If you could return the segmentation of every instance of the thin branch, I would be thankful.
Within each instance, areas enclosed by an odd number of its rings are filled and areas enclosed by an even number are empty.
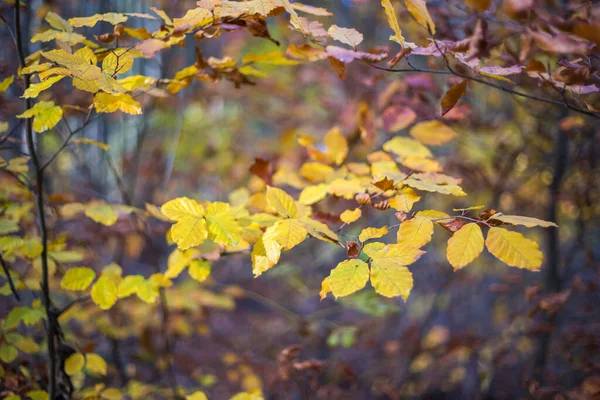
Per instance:
[[[513,95],[526,98],[532,100],[567,108],[574,111],[591,117],[600,119],[600,114],[576,106],[564,101],[560,101],[549,98],[534,95],[511,89],[501,85],[490,82],[480,78],[468,75],[455,71],[450,65],[445,52],[442,52],[437,45],[437,41],[433,40],[436,46],[445,59],[447,65],[448,71],[419,68],[414,67],[410,68],[398,69],[382,67],[372,64],[367,64],[370,66],[378,70],[390,72],[405,73],[426,73],[444,75],[452,75],[478,83]]]
[[[7,266],[1,254],[0,255],[0,263],[8,281],[11,291],[16,299],[16,300],[20,302],[21,300],[17,290],[11,277]]]
[[[35,147],[33,133],[32,118],[26,119],[26,138],[28,150],[30,154],[36,178],[36,185],[35,200],[38,217],[38,225],[40,232],[40,238],[42,245],[42,251],[40,256],[42,267],[42,296],[48,322],[47,337],[48,355],[49,359],[48,372],[48,391],[49,399],[56,399],[56,377],[58,358],[56,347],[55,337],[59,330],[52,306],[50,296],[48,264],[48,234],[45,217],[44,194],[44,174]],[[25,53],[22,45],[23,41],[20,18],[20,1],[14,1],[15,19],[15,42],[20,63],[22,68],[26,67],[25,60]],[[25,98],[25,109],[26,111],[32,108],[32,102],[30,98]],[[29,75],[25,74],[23,77],[26,91],[30,84]]]
[[[67,304],[57,312],[56,317],[58,318],[76,304],[82,302],[84,302],[92,298],[90,294],[76,298]]]

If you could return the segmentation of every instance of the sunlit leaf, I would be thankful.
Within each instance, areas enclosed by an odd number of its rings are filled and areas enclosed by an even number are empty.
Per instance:
[[[408,10],[418,23],[424,27],[433,34],[436,32],[435,25],[433,21],[430,16],[426,6],[425,0],[405,0],[405,4]]]
[[[355,292],[363,288],[369,279],[369,270],[368,266],[364,261],[357,259],[341,261],[331,272],[328,279],[329,288],[336,298],[346,296]]]
[[[381,0],[381,4],[385,11],[387,18],[388,23],[390,27],[394,31],[394,35],[389,36],[389,40],[394,41],[404,47],[404,38],[402,35],[396,16],[395,11],[392,4],[390,0]]]
[[[291,196],[281,189],[269,186],[267,186],[267,190],[266,195],[267,202],[277,213],[283,217],[288,218],[295,218],[297,215],[297,208],[293,199]]]
[[[452,237],[448,240],[448,244],[446,253],[449,263],[453,266],[455,270],[459,269],[467,265],[479,256],[483,250],[484,246],[484,238],[480,227],[475,223],[468,223],[455,232]]]
[[[77,352],[69,356],[65,361],[64,368],[65,372],[69,375],[73,375],[77,373],[83,369],[85,362],[85,356],[81,353]]]
[[[371,227],[363,229],[360,233],[358,238],[360,242],[364,242],[371,239],[379,238],[387,234],[388,230],[386,226],[379,228],[375,228]]]
[[[420,248],[426,244],[431,240],[433,233],[433,225],[432,220],[421,215],[417,214],[411,219],[401,223],[397,233],[397,242],[403,246]]]
[[[525,226],[529,228],[533,227],[538,226],[546,228],[551,227],[558,227],[558,225],[552,222],[546,221],[539,219],[531,217],[520,216],[514,215],[505,215],[501,213],[498,213],[489,218],[493,220],[501,221],[513,225],[520,225]]]
[[[357,220],[361,217],[362,213],[360,209],[358,208],[357,208],[353,210],[345,210],[340,216],[341,221],[348,224],[353,222]]]
[[[68,290],[81,291],[86,290],[91,284],[96,277],[96,273],[92,269],[85,267],[75,267],[68,269],[61,281],[61,287]]]
[[[116,302],[118,298],[118,291],[117,286],[114,281],[110,279],[103,275],[95,282],[92,288],[91,293],[92,300],[103,310],[107,310],[111,308]]]
[[[442,145],[452,140],[456,136],[456,132],[451,128],[437,120],[433,120],[429,121],[421,122],[411,128],[410,135],[425,145],[437,146]]]
[[[128,114],[137,115],[142,114],[142,109],[140,103],[132,98],[130,94],[123,94],[113,95],[113,94],[98,92],[94,97],[94,106],[97,112],[102,113],[110,113],[118,111],[121,111]]]
[[[17,118],[34,118],[33,123],[33,129],[37,132],[43,132],[55,127],[62,118],[63,114],[63,111],[61,107],[56,105],[53,101],[41,101],[36,103],[33,107],[18,115]]]
[[[485,243],[489,252],[508,265],[534,271],[538,270],[541,266],[543,258],[543,253],[538,249],[538,244],[534,241],[526,238],[521,234],[517,232],[512,232],[503,228],[493,227],[489,231]]]
[[[328,30],[328,34],[334,39],[340,42],[348,45],[354,48],[360,44],[363,40],[363,35],[355,29],[351,28],[343,28],[338,26],[334,24]]]

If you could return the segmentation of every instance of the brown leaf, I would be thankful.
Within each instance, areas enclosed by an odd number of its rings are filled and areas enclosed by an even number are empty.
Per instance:
[[[409,47],[405,47],[395,55],[392,59],[388,61],[387,65],[389,68],[393,68],[396,65],[407,55],[411,53],[411,49]]]
[[[386,52],[378,53],[369,53],[357,51],[346,49],[336,46],[327,46],[326,49],[328,55],[344,63],[348,64],[356,60],[360,60],[364,61],[368,63],[375,63],[384,60],[388,56]]]
[[[577,55],[586,55],[588,52],[589,42],[582,40],[570,35],[562,33],[558,33],[554,35],[539,31],[535,31],[530,29],[528,31],[539,48],[550,53],[568,55],[568,54]]]
[[[480,18],[477,21],[474,32],[469,43],[469,47],[468,52],[469,54],[469,58],[479,58],[487,56],[489,52],[488,51],[487,28],[488,28],[487,23],[484,19]]]
[[[336,58],[330,56],[329,58],[330,64],[332,68],[336,73],[340,79],[344,80],[345,79],[346,67],[345,63],[341,61]]]
[[[449,112],[463,96],[466,92],[468,81],[467,79],[463,79],[460,83],[452,87],[446,92],[441,101],[442,112],[442,116]]]
[[[455,232],[459,230],[460,228],[466,224],[466,223],[463,219],[459,218],[453,218],[455,219],[445,220],[441,220],[436,223],[441,226],[445,229],[451,232]]]
[[[272,183],[272,179],[273,169],[271,165],[270,161],[265,160],[260,158],[255,158],[255,162],[253,164],[249,169],[250,172],[262,179],[269,185],[273,184]]]
[[[510,18],[518,20],[519,19],[526,19],[534,6],[534,0],[504,0],[504,11]]]
[[[245,25],[250,33],[254,36],[268,39],[274,43],[278,46],[281,44],[278,41],[272,38],[269,32],[264,16],[256,15],[251,15],[253,16],[246,17],[241,20],[245,22]]]
[[[358,242],[346,242],[346,253],[348,258],[357,258],[360,252],[360,246]]]
[[[383,178],[383,179],[377,182],[373,183],[373,185],[384,191],[390,190],[394,188],[394,180],[390,180],[386,177]]]

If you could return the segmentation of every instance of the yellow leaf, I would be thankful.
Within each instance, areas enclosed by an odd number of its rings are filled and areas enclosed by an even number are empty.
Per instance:
[[[397,136],[383,144],[383,148],[385,151],[394,153],[402,157],[417,156],[425,158],[429,158],[433,157],[431,151],[425,146],[418,141],[411,138]]]
[[[28,392],[27,391],[27,395],[30,399],[35,400],[49,400],[49,396],[47,392],[42,390],[33,390]]]
[[[450,194],[458,197],[467,196],[460,186],[453,184],[440,185],[432,181],[423,181],[415,179],[409,178],[403,182],[407,185],[416,189],[431,192],[435,192],[443,194]]]
[[[405,0],[405,4],[408,10],[418,23],[424,27],[433,34],[436,32],[434,23],[430,16],[426,6],[425,0]]]
[[[329,188],[327,184],[320,184],[312,186],[308,186],[302,190],[299,196],[298,200],[301,204],[310,205],[314,204],[322,200],[327,196]]]
[[[208,230],[210,235],[210,239],[217,243],[227,245],[236,245],[241,239],[241,227],[231,214],[230,208],[229,204],[221,202],[216,202],[209,205],[206,210],[205,216],[208,226]]]
[[[551,227],[558,227],[558,225],[552,222],[547,221],[535,218],[522,216],[512,215],[505,215],[501,213],[494,214],[490,219],[500,221],[513,225],[521,225],[529,228],[533,227],[538,226],[546,228]]]
[[[99,113],[110,113],[115,112],[118,110],[128,114],[137,115],[142,114],[142,109],[140,103],[132,98],[130,94],[119,94],[115,95],[107,93],[99,92],[94,97],[94,106]]]
[[[46,14],[45,19],[48,24],[53,28],[61,31],[70,32],[73,30],[73,27],[64,19],[59,15],[51,11]]]
[[[126,15],[115,13],[107,13],[103,14],[95,14],[91,16],[87,17],[83,17],[71,18],[67,21],[74,27],[84,27],[82,26],[94,27],[97,23],[102,21],[111,23],[113,25],[119,24],[124,22],[128,19]]]
[[[34,132],[42,132],[51,129],[62,119],[63,111],[61,107],[56,105],[53,101],[41,101],[36,103],[33,107],[21,114],[17,115],[17,118],[34,118],[33,125]]]
[[[106,375],[107,371],[107,365],[104,359],[100,356],[94,353],[89,353],[85,355],[86,361],[86,365],[85,363],[86,370],[98,375]]]
[[[83,291],[87,289],[96,277],[96,273],[92,269],[85,267],[74,267],[67,270],[60,283],[62,288],[69,290],[79,291]]]
[[[366,244],[363,250],[371,259],[381,265],[404,266],[412,264],[420,258],[426,252],[416,247],[403,245],[404,244],[394,244],[386,245],[385,243],[377,242]]]
[[[161,17],[166,24],[167,25],[173,25],[173,23],[170,17],[161,9],[159,9],[155,7],[150,7],[150,10],[157,14],[160,18]]]
[[[111,226],[115,224],[119,217],[119,213],[115,207],[101,200],[96,200],[98,201],[93,201],[87,204],[85,210],[85,215],[93,220],[106,226]]]
[[[269,186],[267,185],[266,198],[268,205],[272,207],[278,214],[285,218],[295,218],[297,215],[297,208],[295,202],[291,196],[281,189]]]
[[[442,167],[438,161],[420,157],[408,156],[410,157],[404,157],[399,160],[401,164],[410,169],[415,171],[426,172],[438,172],[442,171]]]
[[[488,250],[496,257],[508,265],[516,267],[536,271],[541,267],[543,256],[542,252],[538,249],[538,244],[534,241],[526,238],[521,234],[517,232],[512,232],[502,228],[492,227],[488,232],[485,244]]]
[[[421,122],[412,127],[410,131],[410,135],[425,145],[437,146],[442,145],[452,140],[456,136],[456,132],[451,128],[437,120],[427,121]]]
[[[422,198],[416,194],[411,188],[404,188],[402,192],[394,197],[395,198],[390,199],[390,207],[391,207],[398,211],[408,212],[412,210],[413,205]]]
[[[386,14],[388,23],[390,27],[391,27],[395,34],[390,36],[389,40],[393,41],[403,46],[405,42],[401,32],[395,12],[390,0],[382,0],[381,4]]]
[[[379,181],[385,178],[391,179],[397,182],[399,182],[406,178],[407,175],[401,172],[398,168],[397,164],[393,161],[379,161],[371,163],[371,174],[375,181]]]
[[[329,131],[324,138],[324,143],[327,148],[327,152],[330,160],[336,164],[336,165],[340,165],[345,159],[348,153],[348,143],[345,137],[337,126]]]
[[[386,226],[379,228],[375,228],[371,227],[363,229],[359,235],[359,240],[360,242],[364,242],[371,239],[379,238],[387,234],[388,232],[387,226]]]
[[[358,193],[364,192],[364,188],[362,183],[357,179],[336,179],[329,184],[328,192],[333,195],[347,199],[352,199]]]
[[[197,391],[190,395],[187,395],[185,399],[188,400],[208,400],[207,396],[202,392],[201,391]]]
[[[320,299],[321,301],[327,297],[327,294],[331,292],[331,290],[329,284],[329,277],[325,277],[327,278],[324,278],[321,284],[321,289],[319,295],[320,295]]]
[[[185,197],[181,197],[170,201],[164,204],[161,208],[161,212],[170,219],[177,221],[171,228],[171,235],[174,241],[180,250],[185,250],[191,247],[197,246],[201,244],[207,239],[208,233],[204,216],[204,209],[199,203],[191,199]]]
[[[178,277],[185,267],[187,267],[194,258],[196,256],[197,252],[193,250],[187,250],[183,251],[176,249],[168,256],[167,268],[164,274],[165,278],[172,279]]]
[[[301,220],[310,235],[320,240],[321,240],[337,244],[338,242],[338,235],[334,232],[325,224],[310,218],[303,218]]]
[[[111,75],[116,75],[123,74],[129,71],[132,67],[134,62],[134,58],[132,54],[126,49],[120,48],[111,51],[103,60],[102,65],[102,71]]]
[[[328,281],[331,291],[336,298],[349,295],[363,288],[369,279],[369,271],[368,266],[364,261],[357,259],[341,261],[330,273]]]
[[[5,80],[0,81],[0,93],[5,92],[10,86],[14,81],[14,75],[11,75],[10,77],[3,79]]]
[[[280,244],[272,238],[263,236],[255,243],[251,254],[252,264],[252,270],[255,277],[257,277],[274,266],[279,261],[281,250]]]
[[[110,146],[104,143],[100,142],[87,138],[76,138],[78,139],[73,139],[71,140],[75,143],[79,143],[88,144],[99,148],[105,151],[109,150]]]
[[[93,301],[103,310],[107,310],[111,308],[116,302],[118,298],[118,290],[116,285],[114,281],[103,275],[96,282],[92,287],[91,296]]]
[[[33,339],[26,337],[19,337],[13,344],[22,352],[26,353],[27,354],[34,354],[40,351],[40,347]]]
[[[330,166],[319,162],[307,162],[302,165],[299,171],[300,175],[305,178],[309,181],[313,183],[318,183],[326,181],[328,177],[334,173],[334,169]]]
[[[345,210],[340,216],[341,221],[348,224],[353,222],[357,220],[361,217],[362,213],[361,209],[357,208],[353,209],[355,210]]]
[[[278,221],[275,225],[268,228],[265,232],[264,237],[275,240],[284,250],[289,250],[304,241],[308,232],[303,223],[297,219],[286,219]]]
[[[409,220],[402,222],[398,230],[397,237],[397,243],[409,247],[415,247],[419,248],[430,242],[433,234],[433,224],[431,219],[418,214],[415,217]]]
[[[351,28],[343,28],[338,26],[334,24],[328,30],[328,34],[334,39],[340,42],[348,45],[354,48],[360,44],[363,40],[363,35],[355,29]]]
[[[129,275],[124,278],[119,282],[118,287],[118,298],[124,298],[136,293],[139,287],[145,280],[143,276],[139,275]]]
[[[85,361],[84,355],[81,353],[75,353],[68,357],[65,361],[64,367],[64,371],[69,375],[73,375],[79,372],[84,367]]]
[[[123,396],[120,390],[116,388],[106,388],[100,393],[100,397],[103,399],[108,400],[120,400],[124,397]]]
[[[207,261],[194,259],[191,263],[188,271],[191,277],[197,281],[202,282],[207,279],[211,272],[211,265]]]
[[[274,51],[269,53],[259,54],[249,54],[244,57],[242,61],[244,64],[249,63],[254,63],[270,65],[295,65],[299,63],[298,61],[286,58],[282,52],[278,51]]]
[[[151,304],[155,302],[159,295],[159,284],[155,280],[151,279],[147,279],[140,283],[138,287],[136,293],[139,298],[146,303]]]
[[[448,241],[448,244],[446,254],[449,262],[455,270],[457,270],[467,265],[479,256],[484,247],[484,238],[480,227],[475,223],[468,223],[463,226],[457,231],[453,235]]]
[[[386,297],[394,297],[401,296],[406,301],[410,293],[413,286],[413,280],[411,272],[404,266],[396,266],[387,264],[383,264],[376,261],[371,262],[371,272],[370,277],[371,283],[376,292]]]
[[[8,165],[6,168],[7,170],[18,174],[21,173],[27,173],[29,169],[28,165],[27,164],[29,160],[29,157],[17,157],[10,159]]]

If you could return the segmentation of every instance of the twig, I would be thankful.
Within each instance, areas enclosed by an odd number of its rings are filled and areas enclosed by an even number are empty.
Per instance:
[[[84,302],[90,299],[92,295],[88,294],[77,298],[73,300],[66,305],[58,311],[56,316],[57,318],[59,317],[66,312],[77,303]]]
[[[5,262],[5,261],[0,253],[0,263],[4,272],[6,275],[11,291],[16,299],[16,300],[20,302],[20,297],[12,279],[9,272],[8,267]]]

